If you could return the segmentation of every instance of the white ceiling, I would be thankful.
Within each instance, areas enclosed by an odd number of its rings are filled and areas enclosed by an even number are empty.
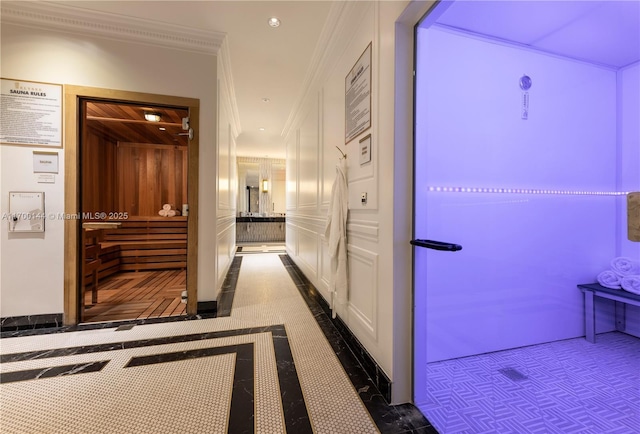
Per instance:
[[[302,91],[316,47],[334,2],[326,0],[269,1],[265,0],[246,1],[242,0],[175,1],[151,0],[125,1],[85,1],[48,2],[46,3],[142,19],[151,22],[182,26],[186,29],[226,33],[241,130],[237,143],[239,156],[285,158],[284,140],[281,134]],[[566,56],[616,68],[623,67],[639,60],[640,48],[640,0],[571,1],[502,1],[462,0],[452,3],[443,1],[440,8],[426,20],[432,22],[493,38],[509,41]],[[273,15],[283,22],[277,30],[268,26],[267,21]],[[262,103],[262,98],[270,98],[270,103]]]
[[[640,0],[606,1],[587,0],[583,1],[495,1],[465,0],[452,3],[437,20],[438,24],[502,40],[513,42],[568,57],[615,68],[624,67],[640,60]]]
[[[72,7],[98,11],[182,26],[186,28],[222,32],[226,32],[241,129],[241,133],[237,139],[238,155],[258,157],[285,158],[285,144],[281,134],[301,91],[318,40],[332,5],[332,1],[150,1],[63,1],[54,3]],[[272,15],[281,19],[281,26],[275,29],[268,26],[267,21]],[[264,103],[261,98],[270,98],[270,103]]]

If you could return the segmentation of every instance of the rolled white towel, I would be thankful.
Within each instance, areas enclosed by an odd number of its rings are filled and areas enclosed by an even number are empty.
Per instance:
[[[616,257],[611,262],[611,269],[617,274],[623,277],[630,275],[636,275],[640,274],[640,263],[629,258],[625,257]]]
[[[168,212],[170,211],[163,209],[159,211],[158,214],[163,217],[167,217],[168,216]]]
[[[626,276],[621,279],[621,285],[624,290],[635,294],[640,295],[640,275],[633,275],[629,276]]]
[[[164,204],[163,206],[163,210],[164,210],[168,211],[172,209],[172,206],[169,204]]]
[[[610,270],[601,272],[597,277],[597,280],[599,284],[605,287],[612,289],[621,289],[621,277],[617,274]]]
[[[181,215],[179,214],[181,213],[177,210],[171,210],[167,211],[167,217],[173,217]]]

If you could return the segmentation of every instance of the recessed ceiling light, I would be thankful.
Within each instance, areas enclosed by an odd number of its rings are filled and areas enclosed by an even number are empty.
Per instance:
[[[266,103],[270,102],[270,99],[265,97],[266,98],[262,98],[262,100],[265,104]]]
[[[158,122],[162,119],[161,118],[160,114],[151,112],[144,112],[144,116],[147,121],[154,122]]]
[[[276,28],[280,26],[280,21],[279,19],[275,17],[271,17],[268,21],[269,26]]]
[[[261,131],[265,131],[265,128],[264,127],[260,127],[259,130]]]

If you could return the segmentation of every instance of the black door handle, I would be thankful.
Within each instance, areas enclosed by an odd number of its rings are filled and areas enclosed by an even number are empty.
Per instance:
[[[420,239],[412,240],[409,243],[415,246],[444,251],[458,251],[462,249],[462,246],[456,244],[437,241]]]

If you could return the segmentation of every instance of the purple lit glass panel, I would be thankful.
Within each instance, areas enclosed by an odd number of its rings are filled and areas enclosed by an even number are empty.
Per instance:
[[[617,253],[618,209],[626,193],[618,188],[616,146],[616,71],[468,37],[440,29],[418,30],[418,73],[416,95],[416,140],[415,237],[461,244],[463,251],[452,253],[415,248],[415,400],[426,400],[426,363],[582,336],[584,332],[582,297],[575,284],[592,281]],[[533,79],[528,120],[521,119],[521,91],[517,81],[524,73]],[[613,329],[611,305],[599,306],[599,332]]]

